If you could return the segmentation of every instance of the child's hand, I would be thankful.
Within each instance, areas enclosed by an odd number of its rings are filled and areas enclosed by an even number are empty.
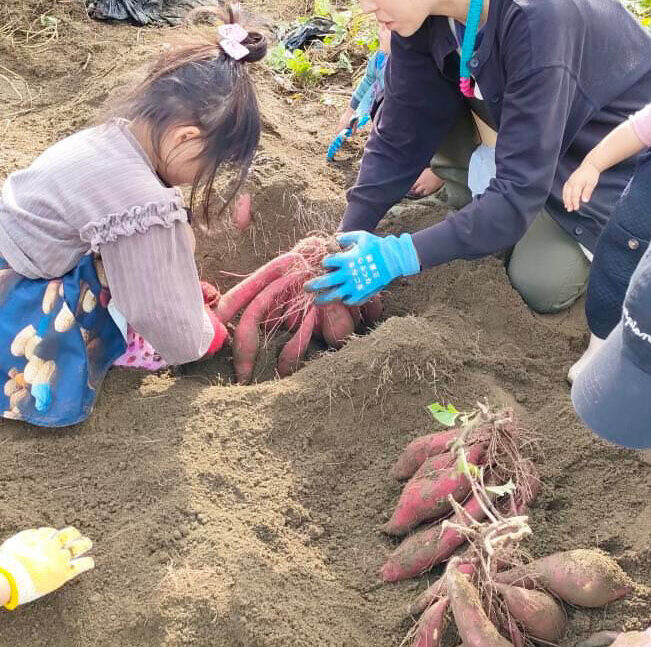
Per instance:
[[[354,115],[354,111],[352,107],[348,106],[345,111],[342,115],[338,124],[337,129],[337,135],[343,130],[347,129]]]
[[[570,177],[565,184],[563,188],[563,199],[566,210],[569,212],[579,210],[581,202],[589,202],[593,192],[599,181],[600,171],[593,164],[585,160]]]
[[[53,528],[42,528],[25,530],[7,539],[0,547],[0,575],[4,575],[10,585],[10,600],[5,606],[10,610],[54,591],[76,576],[94,567],[94,559],[85,555],[92,547],[92,541],[71,526],[59,531]]]

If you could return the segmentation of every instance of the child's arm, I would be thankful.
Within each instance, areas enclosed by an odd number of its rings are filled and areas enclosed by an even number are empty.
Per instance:
[[[579,210],[581,202],[588,202],[599,180],[600,174],[613,166],[638,153],[651,144],[651,104],[628,120],[621,124],[611,132],[594,148],[590,151],[581,164],[567,181],[563,189],[563,197],[565,208],[569,211]]]
[[[365,76],[358,85],[352,96],[350,106],[354,112],[355,111],[367,93],[371,88],[377,79],[376,66],[376,62],[377,52],[368,60]]]
[[[204,304],[190,236],[186,222],[176,222],[170,227],[153,225],[143,233],[129,236],[121,235],[114,241],[99,246],[111,294],[117,308],[137,333],[146,338],[166,362],[173,365],[191,362],[219,349],[227,337],[225,329]]]

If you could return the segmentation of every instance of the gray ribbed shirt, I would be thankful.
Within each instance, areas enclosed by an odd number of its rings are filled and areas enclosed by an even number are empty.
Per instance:
[[[178,365],[204,356],[215,334],[204,309],[187,216],[180,191],[164,186],[125,120],[114,120],[104,125],[83,130],[58,142],[43,153],[26,169],[14,172],[4,181],[0,203],[0,254],[16,272],[28,278],[57,278],[74,268],[84,254],[97,251],[102,257],[113,301],[134,329],[149,341],[167,362]]]

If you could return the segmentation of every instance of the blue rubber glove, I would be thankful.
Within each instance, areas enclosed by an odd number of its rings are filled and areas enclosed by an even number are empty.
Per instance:
[[[364,231],[343,233],[337,237],[338,241],[347,250],[326,257],[322,264],[324,268],[331,270],[328,274],[309,281],[305,286],[306,290],[319,293],[315,300],[316,304],[321,305],[339,300],[348,306],[361,305],[380,291],[398,277],[418,274],[421,270],[419,258],[410,235],[380,237]]]

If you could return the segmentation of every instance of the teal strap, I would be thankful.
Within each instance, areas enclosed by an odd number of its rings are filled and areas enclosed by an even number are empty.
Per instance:
[[[466,20],[466,26],[463,41],[461,54],[460,75],[460,79],[469,79],[471,75],[468,66],[468,64],[473,55],[481,18],[481,14],[483,9],[483,0],[470,0],[469,8]]]

